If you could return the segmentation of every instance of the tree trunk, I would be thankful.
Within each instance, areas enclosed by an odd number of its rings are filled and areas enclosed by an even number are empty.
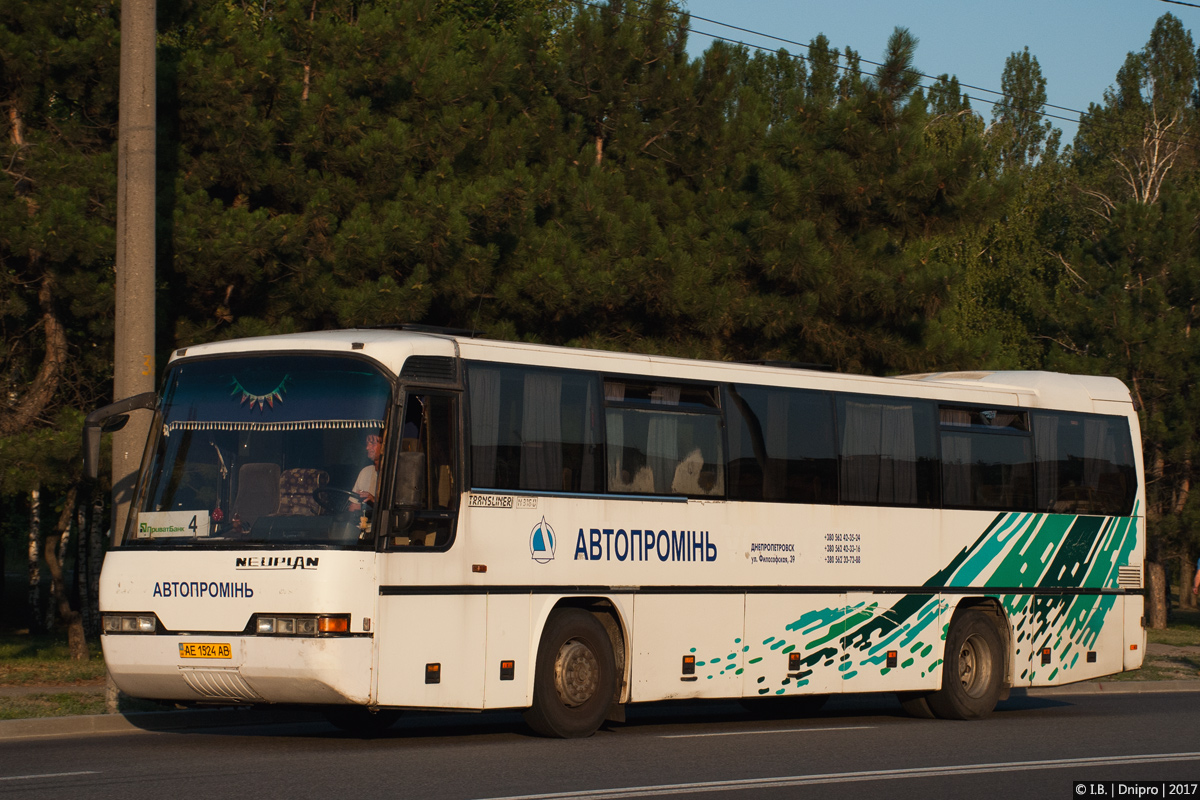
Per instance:
[[[40,532],[40,523],[41,505],[40,488],[34,488],[30,494],[30,522],[28,544],[28,613],[29,626],[31,630],[37,630],[41,621],[40,606],[40,559],[42,542]]]
[[[80,618],[86,635],[90,625],[90,598],[88,592],[88,535],[90,528],[88,517],[88,510],[90,503],[77,502],[75,510],[77,535],[76,540],[75,569],[74,581],[76,593],[78,597]]]
[[[45,549],[45,559],[52,577],[51,590],[51,606],[57,609],[59,616],[67,623],[69,652],[72,660],[88,660],[90,656],[79,611],[71,608],[66,587],[63,557],[72,519],[75,514],[75,505],[77,494],[77,486],[71,486],[64,503],[64,507],[55,528],[54,535],[48,539]]]
[[[1146,572],[1147,602],[1147,628],[1158,630],[1166,628],[1167,622],[1168,588],[1166,584],[1165,573],[1161,564],[1154,562],[1147,562],[1145,566]]]
[[[68,355],[68,348],[65,330],[54,309],[54,277],[48,271],[42,278],[38,296],[43,315],[42,322],[45,340],[45,349],[41,367],[15,408],[11,412],[0,413],[0,435],[10,435],[29,427],[45,409],[56,393]]]

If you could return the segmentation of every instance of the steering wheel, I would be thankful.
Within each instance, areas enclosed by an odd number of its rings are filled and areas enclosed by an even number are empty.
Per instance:
[[[360,499],[356,492],[334,487],[321,487],[311,493],[313,500],[323,509],[331,514],[340,514],[347,511],[350,503],[359,503]]]

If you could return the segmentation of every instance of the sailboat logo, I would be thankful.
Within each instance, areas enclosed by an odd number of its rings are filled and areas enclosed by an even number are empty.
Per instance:
[[[555,558],[555,534],[553,529],[544,518],[532,529],[530,539],[530,547],[532,559],[539,563],[547,563]]]

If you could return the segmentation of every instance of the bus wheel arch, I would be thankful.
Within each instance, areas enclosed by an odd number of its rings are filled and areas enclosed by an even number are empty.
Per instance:
[[[560,738],[582,738],[594,733],[617,706],[626,682],[624,677],[627,665],[625,640],[616,609],[606,599],[570,598],[556,604],[549,614],[542,629],[535,658],[532,705],[525,711],[525,720],[534,731],[542,735]]]
[[[1009,629],[1003,610],[994,600],[987,598],[971,598],[960,602],[951,619],[946,638],[941,688],[924,698],[933,714],[944,719],[981,719],[990,715],[998,702],[1006,696],[1011,683],[1011,651]]]

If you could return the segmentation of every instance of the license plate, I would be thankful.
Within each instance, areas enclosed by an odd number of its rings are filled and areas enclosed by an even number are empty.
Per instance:
[[[227,643],[179,643],[179,653],[181,658],[205,658],[232,659],[231,645]]]

